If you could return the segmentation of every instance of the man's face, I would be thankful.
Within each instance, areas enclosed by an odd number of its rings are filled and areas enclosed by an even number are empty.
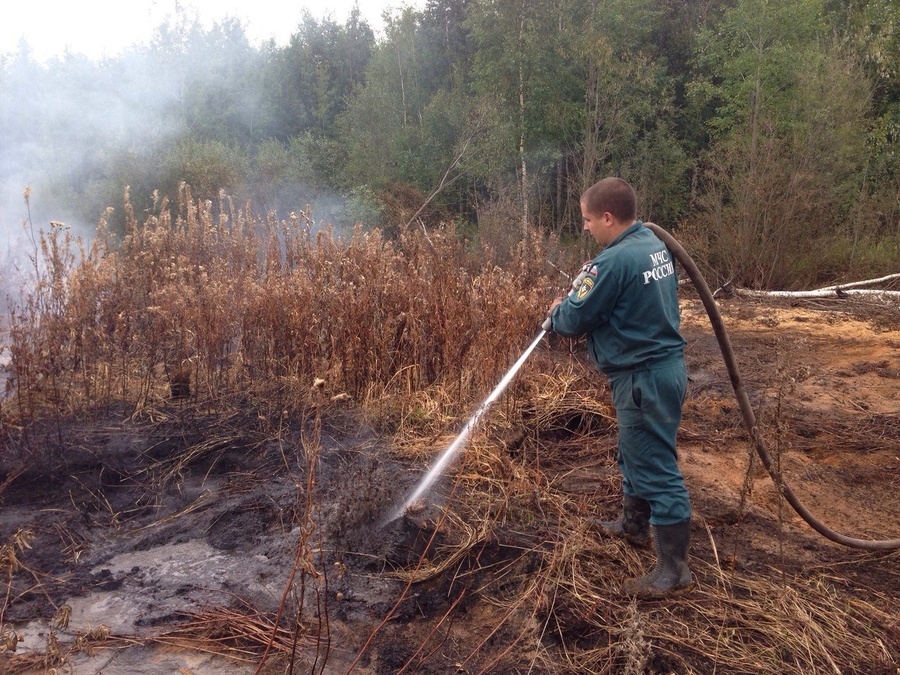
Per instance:
[[[611,216],[608,212],[598,215],[590,213],[587,209],[585,201],[581,201],[581,207],[583,222],[583,230],[589,232],[596,242],[602,245],[606,245],[611,241],[610,236]]]

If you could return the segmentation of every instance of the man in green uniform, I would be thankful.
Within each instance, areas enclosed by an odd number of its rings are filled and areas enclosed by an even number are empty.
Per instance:
[[[683,354],[685,342],[679,332],[680,319],[674,258],[662,242],[636,218],[636,193],[626,181],[607,177],[586,190],[581,201],[584,228],[604,248],[592,262],[580,287],[573,295],[553,301],[550,316],[552,330],[564,336],[588,335],[589,354],[599,370],[608,376],[618,423],[618,464],[623,477],[623,512],[619,520],[599,523],[605,531],[639,546],[649,546],[652,536],[657,558],[655,568],[643,577],[624,581],[623,591],[644,598],[665,597],[690,589],[693,578],[687,564],[691,509],[683,477],[677,464],[676,433],[681,420],[687,377]]]

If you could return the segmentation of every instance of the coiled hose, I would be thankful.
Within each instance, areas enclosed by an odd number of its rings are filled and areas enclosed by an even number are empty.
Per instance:
[[[720,313],[714,299],[713,295],[699,269],[685,249],[667,232],[653,223],[644,223],[667,246],[683,267],[699,294],[716,336],[745,425],[750,435],[759,458],[780,492],[800,517],[816,531],[831,541],[852,548],[883,551],[900,549],[900,539],[880,540],[865,540],[846,536],[831,529],[814,516],[785,482],[776,469],[775,464],[760,435],[755,415],[741,377],[734,353]]]

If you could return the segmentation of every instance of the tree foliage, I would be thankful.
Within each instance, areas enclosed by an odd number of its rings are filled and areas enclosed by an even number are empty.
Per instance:
[[[697,85],[694,95],[705,95],[715,101],[707,123],[712,129],[712,141],[705,154],[703,180],[696,217],[714,246],[714,265],[728,277],[757,286],[781,286],[795,279],[815,282],[829,262],[817,245],[838,235],[845,244],[849,235],[844,223],[854,221],[853,249],[865,227],[859,207],[866,163],[866,113],[870,106],[870,90],[859,60],[827,32],[822,3],[810,0],[788,0],[774,4],[761,0],[740,0],[712,30],[703,32],[702,65],[707,74]]]
[[[46,63],[35,62],[26,45],[0,58],[0,155],[5,191],[0,197],[0,219],[15,221],[24,185],[32,185],[36,220],[95,221],[110,204],[112,230],[123,229],[122,195],[128,185],[134,209],[148,212],[187,181],[195,197],[216,200],[222,189],[262,212],[304,211],[309,204],[316,218],[347,224],[358,218],[397,229],[428,213],[454,214],[460,220],[525,232],[532,225],[566,234],[580,231],[580,192],[600,177],[617,174],[635,184],[642,216],[671,228],[685,225],[719,274],[750,285],[781,285],[835,277],[861,265],[894,271],[900,233],[900,9],[894,0],[529,0],[427,0],[421,9],[405,7],[389,13],[378,37],[356,8],[342,21],[305,14],[287,44],[251,45],[240,21],[226,20],[207,28],[184,9],[158,27],[151,43],[97,63],[70,53]]]

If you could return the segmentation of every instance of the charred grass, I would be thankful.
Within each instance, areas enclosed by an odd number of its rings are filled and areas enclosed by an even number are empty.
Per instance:
[[[278,512],[250,499],[253,518],[277,520],[295,548],[285,592],[275,608],[241,604],[204,607],[140,640],[229,655],[264,672],[309,672],[448,673],[896,673],[900,659],[900,626],[896,617],[896,554],[858,555],[826,551],[819,566],[793,565],[782,556],[744,561],[732,555],[734,531],[702,517],[695,519],[692,563],[699,587],[688,596],[664,603],[634,603],[618,593],[622,577],[642,574],[651,560],[619,542],[599,537],[589,518],[614,513],[620,498],[615,471],[615,422],[605,384],[567,340],[551,337],[488,417],[434,502],[401,519],[416,535],[406,551],[369,551],[365,571],[399,583],[391,602],[368,606],[360,640],[339,658],[335,627],[349,621],[342,582],[367,530],[390,500],[379,484],[392,478],[369,465],[353,478],[357,503],[325,519],[316,482],[330,444],[323,440],[362,423],[387,440],[394,460],[423,468],[448,441],[531,339],[558,282],[546,265],[548,244],[536,236],[510,251],[462,243],[451,230],[410,229],[387,241],[379,232],[315,230],[308,213],[260,221],[228,202],[195,204],[186,187],[176,208],[164,203],[142,223],[129,212],[126,237],[115,243],[102,226],[86,250],[61,227],[41,236],[35,255],[35,287],[22,295],[9,321],[10,387],[1,409],[0,502],[13,503],[38,482],[90,474],[107,478],[67,492],[71,510],[96,527],[117,528],[129,523],[160,532],[169,523],[206,507],[203,495],[184,493],[179,504],[163,503],[191,472],[221,472],[239,494],[283,471],[297,489],[290,510]],[[6,672],[63,671],[74,653],[128,645],[138,639],[96,627],[64,642],[60,632],[67,619],[58,565],[32,560],[35,532],[17,528],[0,544],[0,571],[6,588],[0,609],[0,663]],[[683,439],[703,445],[742,436],[738,426],[709,421],[700,403],[687,407]],[[30,613],[53,626],[44,649],[18,653],[18,626]],[[54,555],[76,561],[86,543],[62,527]],[[317,543],[326,531],[348,554],[325,557]],[[885,425],[870,428],[882,446],[889,442]]]

